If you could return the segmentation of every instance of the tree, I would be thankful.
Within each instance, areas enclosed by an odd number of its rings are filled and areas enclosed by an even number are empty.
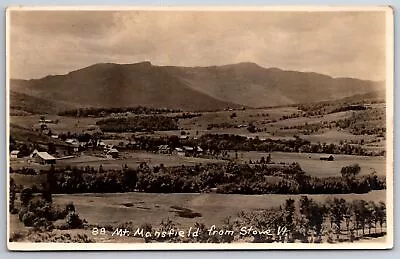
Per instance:
[[[315,231],[317,238],[316,242],[318,242],[319,243],[321,239],[324,217],[326,213],[326,209],[325,206],[321,206],[319,203],[315,202],[312,200],[310,200],[310,204],[309,208],[310,214],[310,224],[314,231]]]
[[[375,210],[375,206],[376,206],[374,202],[370,201],[366,203],[366,211],[365,209],[366,215],[366,224],[368,228],[368,234],[371,234],[371,230],[374,225],[375,219],[375,215],[376,211]]]
[[[284,219],[285,225],[289,231],[293,231],[295,227],[294,222],[295,205],[295,201],[293,199],[289,198],[290,199],[286,199],[284,211]]]
[[[344,218],[344,214],[346,213],[346,202],[343,198],[339,199],[334,197],[334,201],[330,200],[328,202],[329,206],[329,210],[331,229],[332,227],[332,223],[334,223],[336,228],[337,239],[339,239],[339,235],[341,230],[341,224]]]
[[[74,211],[70,211],[67,216],[66,218],[66,222],[68,229],[74,229],[83,228],[83,220],[81,220],[78,214]]]
[[[27,206],[29,202],[33,197],[33,192],[32,188],[24,188],[21,193],[20,198],[21,202],[23,206]]]
[[[265,158],[263,155],[260,160],[260,164],[265,164],[266,162]]]
[[[271,154],[268,154],[266,161],[266,162],[268,165],[271,161]]]
[[[301,213],[300,219],[301,229],[304,230],[304,239],[306,240],[308,236],[309,229],[311,228],[311,214],[310,207],[312,200],[309,200],[307,196],[301,196],[300,200],[299,201],[300,215]]]
[[[386,221],[386,207],[385,203],[381,202],[379,202],[379,203],[376,207],[376,211],[375,215],[376,219],[376,223],[379,223],[381,232],[382,232],[382,229],[383,225]]]
[[[48,142],[48,152],[49,154],[53,154],[56,153],[56,147],[54,143],[50,142],[49,144]]]
[[[358,235],[358,229],[360,228],[362,229],[362,233],[364,236],[365,232],[365,224],[368,212],[366,209],[366,202],[363,200],[354,200],[353,203],[355,223],[355,227]]]
[[[123,187],[128,191],[134,191],[137,181],[137,176],[136,171],[132,170],[127,167],[123,169]]]
[[[65,210],[67,213],[74,212],[75,212],[75,207],[73,203],[74,202],[71,202],[67,204],[65,208]]]
[[[255,133],[256,132],[256,128],[254,124],[250,123],[248,127],[247,126],[247,130],[251,133]]]
[[[344,206],[345,207],[344,210],[345,211],[344,215],[343,215],[346,227],[346,230],[349,234],[350,232],[350,224],[353,211],[353,207],[352,204],[348,203],[345,203]]]
[[[16,186],[15,182],[13,178],[10,178],[10,183],[9,196],[10,194],[9,201],[9,212],[13,214],[16,213],[15,203],[16,195]]]
[[[358,175],[361,169],[359,165],[357,164],[353,164],[353,165],[342,167],[341,172],[342,177],[347,179],[352,178],[353,178]]]

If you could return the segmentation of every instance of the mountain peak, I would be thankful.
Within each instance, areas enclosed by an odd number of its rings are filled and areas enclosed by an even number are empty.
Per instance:
[[[149,61],[127,64],[99,63],[71,72],[66,75],[52,76],[30,81],[12,81],[11,90],[32,94],[37,97],[61,101],[68,101],[77,105],[109,107],[141,105],[155,107],[179,108],[185,110],[196,110],[223,109],[227,107],[260,107],[339,99],[357,94],[363,94],[383,89],[376,82],[344,78],[336,79],[326,75],[310,72],[287,71],[275,67],[265,68],[253,62],[243,62],[221,66],[199,67],[191,67],[155,66]]]
[[[230,64],[229,64],[221,66],[223,68],[235,68],[233,67],[240,68],[263,68],[256,63],[252,62],[238,62],[240,63]]]

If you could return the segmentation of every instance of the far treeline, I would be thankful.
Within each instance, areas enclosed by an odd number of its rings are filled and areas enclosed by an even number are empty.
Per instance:
[[[83,117],[104,117],[114,113],[114,114],[121,113],[144,114],[150,115],[155,114],[171,113],[182,112],[178,109],[160,108],[155,108],[140,106],[128,107],[109,107],[111,108],[104,107],[100,108],[94,107],[86,108],[72,109],[63,111],[58,113],[59,116]]]
[[[166,167],[162,165],[151,168],[144,162],[136,169],[129,168],[125,165],[119,170],[104,170],[102,166],[95,168],[87,166],[83,168],[69,167],[58,169],[53,166],[49,169],[39,172],[46,177],[40,186],[33,187],[36,191],[43,190],[53,193],[105,193],[130,192],[134,191],[156,193],[197,193],[215,191],[219,193],[254,194],[329,194],[366,193],[372,190],[386,189],[386,178],[372,173],[368,175],[359,175],[360,168],[357,164],[343,168],[339,177],[314,177],[306,174],[297,163],[285,166],[272,164],[238,164],[230,162],[226,164],[211,164],[187,166]],[[33,174],[31,169],[10,170],[11,178],[14,173],[25,174]]]

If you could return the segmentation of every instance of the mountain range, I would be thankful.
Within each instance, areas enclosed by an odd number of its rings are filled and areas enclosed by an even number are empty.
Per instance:
[[[148,62],[131,64],[98,63],[63,75],[53,75],[38,79],[25,80],[15,79],[10,79],[10,105],[11,109],[26,111],[32,113],[51,113],[70,108],[85,107],[122,107],[142,105],[142,106],[176,108],[184,110],[214,110],[227,108],[276,106],[341,99],[349,97],[384,92],[384,82],[379,82],[349,78],[334,78],[326,75],[310,72],[287,71],[277,68],[264,68],[254,63],[242,63],[220,66],[198,67],[156,66]]]

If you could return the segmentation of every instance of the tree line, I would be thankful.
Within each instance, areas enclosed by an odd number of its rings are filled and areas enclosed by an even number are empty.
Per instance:
[[[270,139],[250,138],[243,136],[231,134],[206,134],[196,138],[180,138],[176,135],[155,137],[149,136],[139,136],[133,137],[132,142],[118,148],[122,149],[142,150],[156,152],[160,145],[168,145],[171,151],[177,147],[189,146],[193,147],[200,146],[204,151],[204,155],[218,155],[225,151],[249,151],[272,152],[285,152],[308,153],[341,154],[367,156],[380,156],[384,155],[384,151],[369,151],[363,148],[359,145],[346,143],[331,144],[321,143],[313,143],[297,136],[293,139]]]
[[[153,242],[216,243],[249,242],[254,243],[330,243],[353,242],[366,238],[376,238],[386,235],[386,206],[384,202],[367,201],[358,199],[348,200],[341,198],[329,198],[320,202],[306,196],[301,196],[297,201],[291,198],[286,199],[283,204],[266,209],[261,209],[249,211],[242,211],[235,215],[227,217],[219,224],[210,226],[197,222],[191,227],[199,232],[194,236],[174,236],[162,238],[156,235],[149,236],[143,236],[144,242],[149,243]],[[163,219],[160,224],[148,223],[142,224],[141,229],[152,233],[166,231],[177,228],[177,223],[169,219]],[[126,229],[132,233],[138,228],[131,222],[117,224],[118,228]],[[111,226],[106,227],[110,230],[115,228]]]
[[[72,203],[67,204],[63,210],[58,206],[54,206],[52,202],[52,194],[47,181],[41,186],[41,190],[38,194],[38,189],[27,187],[20,190],[19,200],[19,207],[16,203],[17,199],[17,186],[13,178],[11,176],[10,181],[9,212],[12,214],[18,214],[18,218],[26,227],[32,227],[36,229],[51,230],[56,227],[60,229],[66,229],[83,228],[85,220],[80,219],[79,215],[76,213],[74,204]],[[54,222],[60,220],[64,220],[64,222],[55,226]]]
[[[178,119],[172,117],[164,116],[160,116],[151,115],[147,116],[141,116],[125,117],[109,118],[100,120],[95,123],[100,127],[103,132],[142,132],[153,131],[178,130]]]
[[[139,115],[143,114],[148,115],[155,114],[174,113],[182,111],[178,109],[160,108],[154,108],[141,106],[127,107],[114,107],[106,108],[108,107],[96,108],[95,107],[87,108],[71,109],[62,111],[57,114],[60,116],[83,117],[104,117],[113,114],[126,113],[130,113]]]
[[[383,155],[382,152],[377,152],[365,150],[365,149],[358,145],[351,145],[346,143],[342,144],[311,143],[310,141],[301,138],[297,136],[293,139],[268,139],[262,140],[256,137],[254,138],[249,138],[242,136],[230,134],[207,134],[202,136],[197,140],[197,144],[206,150],[232,150],[251,151],[274,152],[274,151],[285,152],[320,153],[335,154],[357,155],[364,156],[374,156]]]
[[[134,191],[156,193],[197,193],[215,191],[219,193],[254,194],[330,194],[353,193],[366,193],[372,190],[386,189],[386,178],[373,173],[368,175],[358,175],[357,169],[352,173],[344,173],[340,176],[334,177],[315,177],[306,174],[297,163],[286,165],[264,164],[238,164],[230,162],[223,164],[209,164],[190,166],[183,166],[166,167],[162,164],[151,168],[145,163],[141,163],[139,167],[135,169],[124,166],[118,170],[106,170],[101,166],[97,168],[88,166],[81,168],[75,167],[57,168],[53,166],[48,170],[42,170],[41,174],[47,175],[46,181],[51,193],[105,193],[128,192]]]
[[[287,199],[283,205],[263,211],[243,212],[239,213],[239,220],[235,223],[238,227],[244,224],[252,225],[261,230],[263,228],[270,228],[275,229],[279,226],[285,225],[288,229],[288,235],[282,238],[278,236],[273,237],[262,235],[254,235],[255,242],[274,242],[279,241],[292,243],[298,241],[305,243],[323,243],[352,242],[367,236],[372,237],[384,236],[387,233],[383,231],[383,227],[386,221],[386,206],[384,202],[378,202],[359,200],[348,201],[342,198],[329,198],[322,202],[318,202],[306,196],[302,196],[297,202],[291,198]]]

